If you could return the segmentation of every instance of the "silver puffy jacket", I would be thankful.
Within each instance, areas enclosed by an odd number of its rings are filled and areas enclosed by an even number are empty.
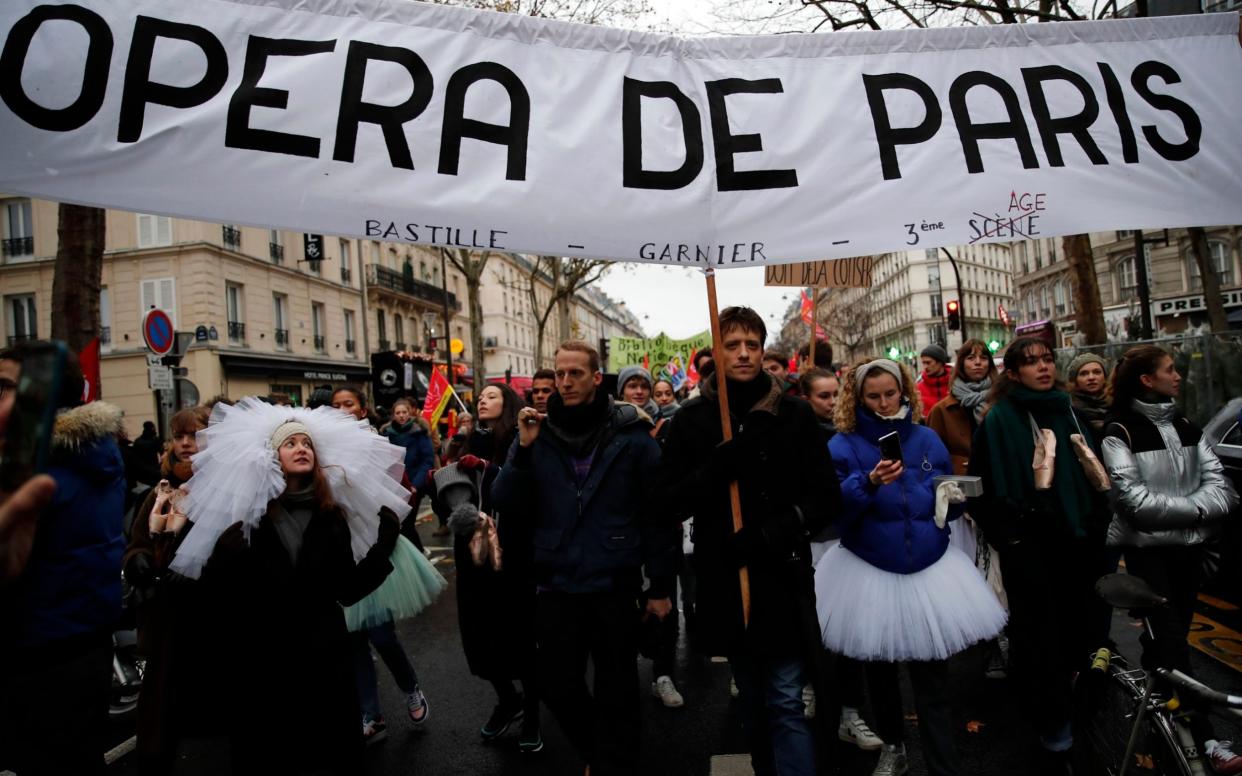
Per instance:
[[[1153,423],[1164,444],[1160,449],[1143,449],[1135,453],[1126,433],[1113,433],[1114,424],[1108,424],[1102,446],[1104,463],[1113,482],[1110,494],[1114,515],[1108,531],[1107,543],[1111,546],[1136,547],[1181,546],[1201,544],[1219,538],[1223,530],[1223,520],[1238,503],[1238,496],[1208,440],[1199,430],[1197,444],[1184,444],[1174,424],[1179,415],[1173,403],[1150,404],[1134,400],[1131,410]],[[1150,438],[1150,430],[1126,427],[1130,435]]]

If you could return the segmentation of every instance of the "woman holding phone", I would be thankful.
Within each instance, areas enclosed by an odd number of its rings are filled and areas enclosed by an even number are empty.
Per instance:
[[[949,453],[935,432],[916,423],[921,419],[920,399],[910,369],[885,358],[857,364],[844,374],[835,413],[837,432],[829,446],[842,488],[843,509],[838,522],[842,541],[825,554],[816,568],[816,598],[825,648],[864,662],[880,737],[884,742],[874,776],[892,776],[908,770],[902,735],[903,717],[897,670],[899,662],[909,665],[924,752],[930,775],[945,776],[962,773],[953,739],[954,729],[947,700],[947,658],[972,644],[994,637],[1005,625],[1005,613],[976,570],[972,559],[949,545],[947,521],[960,516],[961,492],[949,487],[942,496],[938,515],[936,476],[953,474]]]

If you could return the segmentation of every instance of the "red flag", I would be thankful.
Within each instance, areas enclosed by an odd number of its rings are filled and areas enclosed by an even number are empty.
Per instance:
[[[100,351],[101,345],[100,338],[96,337],[80,352],[79,359],[84,379],[82,402],[89,403],[101,398],[100,384]]]
[[[431,373],[431,380],[425,400],[423,412],[424,418],[433,426],[437,425],[441,416],[447,407],[453,393],[452,389],[444,375],[439,369],[433,369]]]
[[[801,301],[800,314],[801,320],[809,325],[812,323],[813,313],[813,304],[811,298],[804,288],[801,292]],[[817,339],[827,339],[827,334],[823,327],[816,323],[816,335]]]
[[[649,371],[649,353],[644,353],[642,364],[643,368]]]

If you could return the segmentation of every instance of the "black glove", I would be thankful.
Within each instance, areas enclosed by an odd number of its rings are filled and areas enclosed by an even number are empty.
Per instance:
[[[145,552],[139,552],[132,557],[124,570],[126,579],[135,588],[147,587],[154,583],[156,574],[151,562],[150,556]]]
[[[244,535],[242,522],[236,522],[227,528],[216,541],[209,563],[214,566],[232,566],[241,560],[247,549],[247,543]]]
[[[400,534],[400,522],[395,513],[386,507],[380,510],[379,517],[378,535],[375,548],[382,553],[387,558],[394,550]]]

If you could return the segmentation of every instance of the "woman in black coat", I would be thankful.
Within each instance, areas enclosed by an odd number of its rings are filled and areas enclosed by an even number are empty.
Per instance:
[[[479,393],[475,416],[477,425],[466,440],[466,455],[434,474],[433,509],[453,529],[459,626],[464,650],[471,673],[492,683],[498,702],[490,718],[479,729],[484,742],[497,739],[516,723],[522,723],[518,743],[521,752],[532,753],[543,749],[539,719],[539,699],[535,681],[534,587],[528,572],[528,559],[519,554],[520,541],[502,541],[502,558],[499,570],[487,557],[479,563],[471,546],[481,511],[501,526],[506,518],[494,512],[490,490],[516,436],[517,413],[525,405],[508,385],[490,384]],[[513,680],[521,680],[523,692],[517,691]]]
[[[344,776],[363,772],[363,746],[348,634],[341,606],[354,604],[377,587],[391,569],[388,559],[399,531],[395,514],[382,510],[378,542],[358,564],[353,561],[349,528],[343,511],[335,504],[306,426],[296,420],[281,424],[270,438],[286,482],[285,492],[272,501],[246,543],[241,521],[232,525],[219,538],[201,578],[230,603],[230,635],[238,641],[228,653],[237,691],[229,727],[235,774],[290,774],[326,771]]]

